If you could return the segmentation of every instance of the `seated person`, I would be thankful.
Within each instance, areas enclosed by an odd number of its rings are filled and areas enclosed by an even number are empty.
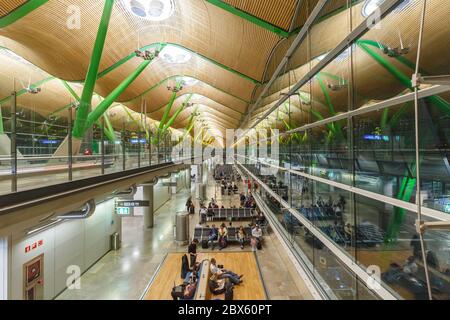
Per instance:
[[[262,237],[262,230],[257,223],[253,229],[252,227],[252,236],[256,238],[260,241]]]
[[[188,283],[183,283],[182,285],[176,286],[172,289],[171,295],[174,300],[178,300],[180,299],[185,300],[189,300],[194,298],[197,286],[197,279],[195,275],[191,276]]]
[[[225,293],[227,285],[233,285],[229,279],[228,278],[218,279],[217,273],[216,275],[212,275],[208,283],[209,287],[210,290],[213,295],[219,295]],[[228,282],[229,284],[226,283]]]
[[[200,212],[200,223],[205,223],[207,221],[208,209],[206,209],[203,205],[200,209],[199,214]]]
[[[211,245],[213,251],[215,246],[214,243],[218,238],[218,231],[214,224],[213,224],[210,230],[208,237],[208,247],[211,243]]]
[[[262,230],[260,229],[259,225],[254,225],[256,226],[252,228],[252,234],[251,243],[252,251],[256,251],[256,250],[261,243],[262,234]]]
[[[392,283],[398,281],[403,275],[401,268],[401,266],[396,263],[391,263],[388,270],[384,273],[382,275],[382,280],[388,283]]]
[[[239,230],[238,231],[238,238],[240,245],[241,249],[244,249],[244,244],[246,237],[246,233],[244,228],[242,227],[244,226],[240,226]]]
[[[220,250],[224,249],[227,245],[227,239],[228,241],[227,235],[228,237],[228,231],[225,224],[223,223],[220,227],[218,231],[218,239]]]
[[[266,219],[264,215],[260,213],[259,213],[257,218],[256,219],[258,225],[260,225],[264,223]]]
[[[407,274],[413,276],[418,272],[418,267],[415,261],[415,257],[414,256],[410,256],[406,261],[406,263],[403,268],[403,271]]]
[[[240,202],[242,207],[244,205],[246,201],[246,197],[243,192],[242,194],[241,192],[240,197]]]
[[[213,257],[210,262],[210,268],[211,274],[217,276],[218,279],[223,279],[227,278],[234,284],[239,284],[243,281],[240,279],[244,276],[242,275],[238,276],[237,274],[231,271],[224,269],[218,268],[216,260]]]

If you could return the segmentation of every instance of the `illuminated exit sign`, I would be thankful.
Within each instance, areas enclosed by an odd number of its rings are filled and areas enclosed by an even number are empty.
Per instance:
[[[119,215],[123,216],[130,215],[130,208],[128,207],[116,207],[116,214]]]

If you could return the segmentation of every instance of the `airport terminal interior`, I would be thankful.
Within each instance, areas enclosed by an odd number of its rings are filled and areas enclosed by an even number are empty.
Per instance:
[[[450,300],[450,1],[444,0],[0,0],[0,300]]]

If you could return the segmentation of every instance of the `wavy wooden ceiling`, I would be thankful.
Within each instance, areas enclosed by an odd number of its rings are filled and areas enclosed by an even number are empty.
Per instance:
[[[298,0],[259,0],[255,1],[241,0],[224,0],[222,1],[232,6],[250,14],[270,23],[287,31],[289,29],[295,8]]]
[[[28,1],[26,0],[9,0],[7,1],[1,1],[0,6],[0,17],[2,17],[6,15],[10,12],[16,9],[26,2]]]
[[[184,64],[169,65],[157,59],[148,68],[122,95],[117,101],[126,102],[134,111],[140,111],[140,101],[135,99],[166,78],[178,75],[192,76],[200,80],[201,84],[183,90],[182,94],[195,91],[225,106],[221,112],[229,116],[236,110],[240,113],[245,112],[258,81],[261,81],[266,64],[274,47],[280,39],[278,35],[255,24],[207,2],[203,0],[175,0],[175,11],[171,17],[161,22],[151,22],[136,17],[127,11],[120,0],[116,0],[113,11],[103,54],[99,70],[105,70],[133,52],[136,48],[160,42],[166,42],[180,45],[196,53],[190,61]],[[53,76],[70,81],[83,81],[87,70],[104,2],[99,0],[53,0],[47,2],[16,22],[0,30],[0,44],[10,49]],[[291,21],[295,10],[296,0],[230,1],[228,3],[259,18],[282,28],[287,28]],[[141,60],[133,58],[97,81],[95,91],[104,97],[137,67]],[[149,99],[149,108],[158,108],[166,103],[169,95],[164,84],[142,96]],[[75,5],[81,8],[81,29],[67,29],[67,9],[69,5]],[[16,0],[0,0],[0,15],[4,15],[26,2]]]

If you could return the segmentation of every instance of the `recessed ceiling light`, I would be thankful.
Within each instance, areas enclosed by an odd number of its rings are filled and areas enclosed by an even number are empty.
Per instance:
[[[362,15],[367,18],[369,16],[376,11],[379,7],[385,0],[366,0],[363,6],[362,11]],[[411,0],[404,0],[395,8],[394,12],[396,12],[400,11],[406,7],[406,6],[412,2]]]
[[[164,20],[168,18],[173,15],[174,9],[174,4],[173,0],[123,0],[125,6],[129,12],[136,16],[147,20],[154,21],[160,21]]]
[[[176,46],[170,45],[166,45],[162,51],[159,55],[160,58],[164,61],[168,63],[176,64],[180,64],[188,62],[190,60],[192,56],[190,52],[182,48]]]
[[[368,17],[369,16],[378,9],[380,5],[385,1],[383,0],[366,0],[366,1],[363,6],[362,10],[362,14],[364,17]]]

